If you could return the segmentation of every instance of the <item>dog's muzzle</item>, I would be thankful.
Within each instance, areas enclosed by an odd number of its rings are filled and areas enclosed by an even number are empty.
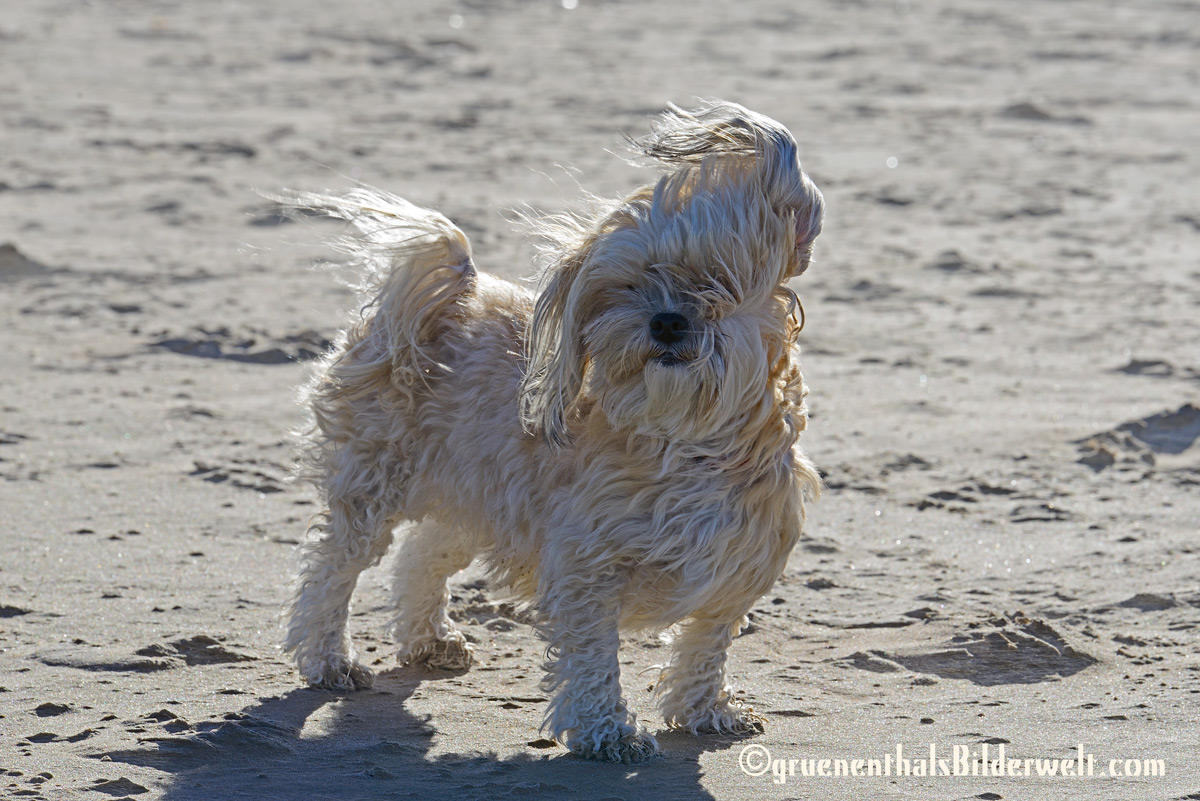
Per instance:
[[[677,346],[686,338],[690,330],[690,324],[688,318],[681,314],[673,312],[662,312],[654,315],[649,322],[649,332],[655,343],[663,347],[663,352],[654,357],[655,362],[664,366],[675,366],[684,363],[688,360],[682,357]]]
[[[687,318],[680,314],[672,312],[663,312],[654,315],[649,322],[649,329],[652,338],[660,344],[670,346],[682,340],[688,334],[689,322]]]

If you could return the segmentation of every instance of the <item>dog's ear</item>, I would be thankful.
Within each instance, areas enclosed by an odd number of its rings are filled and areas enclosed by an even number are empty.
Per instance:
[[[589,234],[570,247],[563,247],[560,256],[547,272],[549,280],[537,300],[531,321],[528,339],[528,367],[520,386],[520,414],[523,427],[530,433],[543,435],[552,446],[561,447],[569,442],[568,418],[581,393],[585,367],[585,355],[582,341],[580,300],[576,285],[595,237]]]
[[[673,105],[657,120],[651,133],[630,143],[635,151],[674,169],[682,165],[703,165],[727,156],[754,159],[756,172],[765,195],[776,210],[795,217],[795,262],[789,269],[788,278],[803,273],[809,265],[814,241],[821,231],[824,209],[823,196],[801,167],[796,141],[786,127],[772,119],[730,102],[712,101],[690,112]]]

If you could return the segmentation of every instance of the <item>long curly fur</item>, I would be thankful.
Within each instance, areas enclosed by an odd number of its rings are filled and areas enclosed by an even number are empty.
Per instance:
[[[341,195],[289,194],[289,203],[350,221],[359,232],[339,243],[362,266],[362,309],[307,387],[314,422],[303,457],[326,503],[303,544],[285,644],[307,682],[340,690],[369,686],[372,675],[357,660],[346,629],[351,596],[360,571],[382,559],[401,523],[395,578],[393,631],[402,661],[456,669],[470,666],[471,648],[446,614],[446,578],[479,557],[497,580],[534,606],[547,649],[548,731],[581,756],[621,762],[640,762],[657,752],[656,742],[627,707],[619,683],[618,646],[621,629],[662,629],[683,621],[657,690],[666,724],[696,732],[747,731],[760,725],[759,716],[737,704],[726,682],[726,652],[751,606],[779,577],[802,528],[805,501],[819,494],[818,474],[796,445],[807,422],[793,293],[785,283],[807,269],[823,214],[822,196],[799,166],[796,143],[781,124],[732,103],[713,102],[691,112],[672,107],[634,148],[664,172],[657,181],[585,215],[559,215],[540,223],[550,256],[539,295],[475,269],[466,236],[445,217],[383,192],[363,188]]]

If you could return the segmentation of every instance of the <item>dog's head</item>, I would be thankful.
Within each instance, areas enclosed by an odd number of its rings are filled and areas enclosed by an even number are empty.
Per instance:
[[[802,386],[794,358],[796,297],[784,283],[807,268],[823,214],[822,196],[800,167],[795,140],[781,124],[734,104],[717,102],[688,113],[672,106],[646,138],[633,141],[634,148],[668,170],[658,181],[589,217],[559,217],[545,226],[555,245],[545,288],[538,300],[530,333],[530,363],[522,389],[522,416],[527,427],[559,445],[569,440],[572,419],[599,408],[611,428],[695,443],[719,436],[725,428],[755,416],[778,415],[779,404],[801,405]]]

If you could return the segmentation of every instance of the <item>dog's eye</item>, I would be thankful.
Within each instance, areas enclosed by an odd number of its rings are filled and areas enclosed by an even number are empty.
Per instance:
[[[700,297],[706,302],[712,304],[730,304],[738,302],[738,294],[725,280],[715,279],[700,286],[699,293]]]

